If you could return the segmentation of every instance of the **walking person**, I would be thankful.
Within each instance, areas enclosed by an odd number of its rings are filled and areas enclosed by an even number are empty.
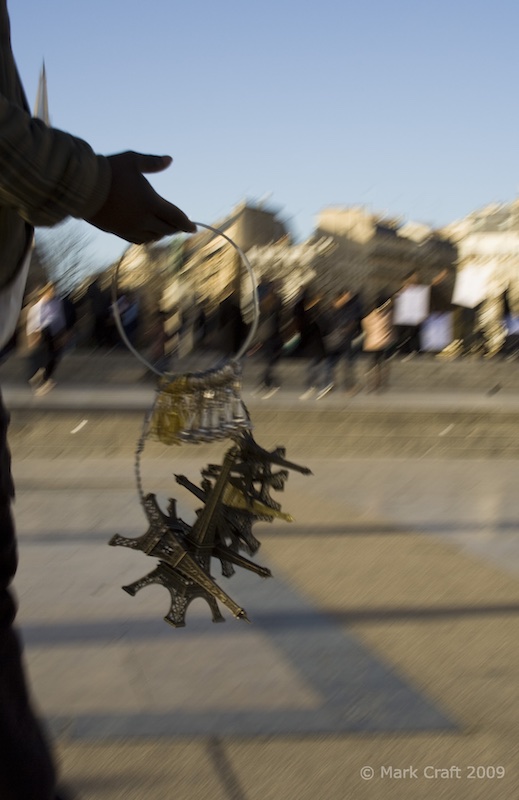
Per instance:
[[[133,347],[137,347],[137,339],[139,327],[139,301],[137,295],[133,292],[127,291],[124,297],[124,303],[120,313],[121,317],[121,322],[126,336]]]
[[[403,356],[404,361],[409,360],[420,353],[420,337],[421,325],[416,324],[395,325],[395,348],[398,353]],[[405,275],[402,285],[397,295],[405,293],[407,289],[420,285],[420,277],[417,270],[414,270]]]
[[[168,343],[169,339],[167,329],[167,318],[165,312],[161,310],[157,310],[152,317],[150,325],[146,333],[146,340],[150,341],[150,345],[147,356],[148,361],[159,373],[163,373],[167,371],[169,366],[169,360]],[[146,369],[142,379],[147,380],[152,376],[156,381],[156,376]]]
[[[43,360],[40,330],[40,304],[42,299],[43,287],[39,287],[30,294],[27,302],[23,309],[21,317],[21,322],[23,321],[23,329],[25,336],[27,369],[26,374],[27,380],[32,387],[40,384],[43,373]]]
[[[91,335],[94,346],[98,348],[103,348],[111,345],[110,332],[109,328],[110,326],[111,302],[109,290],[103,290],[99,278],[95,278],[89,286],[86,293],[91,321]]]
[[[113,233],[130,242],[143,243],[180,231],[194,232],[196,226],[177,208],[158,195],[144,177],[144,173],[161,171],[170,165],[172,159],[127,152],[108,157],[96,155],[86,142],[31,118],[10,45],[10,27],[6,0],[0,1],[0,349],[10,340],[18,320],[29,267],[34,225],[53,226],[69,216],[83,219],[100,229]],[[0,399],[0,800],[63,800],[64,796],[57,788],[54,761],[41,725],[35,715],[24,672],[21,643],[14,625],[17,605],[11,586],[17,567],[17,548],[11,506],[14,493],[7,436],[9,417]]]
[[[193,332],[193,350],[202,350],[206,344],[208,333],[208,317],[204,303],[195,303],[196,312],[194,316],[192,328]]]
[[[65,323],[64,344],[64,352],[70,352],[74,350],[77,344],[76,333],[76,328],[78,320],[78,315],[77,306],[71,292],[61,298],[64,319]]]
[[[265,367],[261,383],[262,399],[268,399],[279,390],[281,384],[275,370],[283,352],[282,318],[283,307],[282,301],[275,285],[270,283],[261,301],[260,312],[260,325],[258,333],[259,344],[265,363]]]
[[[315,395],[317,400],[325,396],[332,387],[326,383],[327,373],[327,354],[325,342],[326,319],[323,307],[323,299],[320,292],[307,288],[295,308],[295,314],[296,324],[300,333],[300,350],[307,360],[307,371],[305,385],[305,390],[299,398],[305,401]]]
[[[325,343],[327,353],[326,370],[327,374],[326,385],[333,389],[342,382],[338,378],[338,371],[342,366],[344,373],[342,384],[343,388],[354,394],[359,389],[355,372],[356,356],[354,341],[359,332],[361,313],[358,295],[353,295],[349,289],[339,291],[332,302],[331,307],[327,315]]]
[[[224,355],[237,354],[246,338],[247,332],[247,327],[242,314],[240,303],[240,296],[238,291],[231,287],[226,295],[219,304],[218,314],[219,346]]]
[[[389,384],[389,357],[394,339],[394,333],[392,303],[387,294],[380,294],[377,298],[373,308],[369,314],[361,320],[364,333],[363,350],[371,356],[370,369],[368,373],[368,391],[381,391],[387,389]]]
[[[46,394],[55,387],[54,375],[61,359],[66,341],[67,331],[67,324],[63,302],[57,295],[53,284],[48,284],[42,291],[40,299],[28,313],[27,324],[27,335],[28,341],[32,341],[39,351],[37,372],[29,379],[35,390],[35,395],[41,396]]]

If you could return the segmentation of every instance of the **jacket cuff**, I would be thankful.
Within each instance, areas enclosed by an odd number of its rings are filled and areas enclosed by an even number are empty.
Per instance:
[[[107,199],[111,184],[112,177],[110,163],[106,157],[98,155],[96,156],[97,164],[97,178],[90,194],[81,211],[74,213],[74,216],[80,218],[87,220],[96,214],[103,206]]]

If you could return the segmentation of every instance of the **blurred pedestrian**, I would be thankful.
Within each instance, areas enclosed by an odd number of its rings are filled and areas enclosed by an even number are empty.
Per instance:
[[[89,286],[86,292],[86,296],[92,323],[92,327],[91,334],[95,347],[106,347],[111,345],[110,334],[110,325],[111,303],[109,291],[102,289],[99,279],[95,278]]]
[[[326,328],[325,345],[327,352],[327,369],[326,385],[334,387],[341,383],[338,372],[342,365],[344,374],[342,383],[344,388],[356,393],[358,387],[355,369],[357,352],[353,343],[359,332],[360,322],[362,314],[358,296],[346,288],[337,293],[331,304],[327,317]]]
[[[247,331],[247,326],[244,320],[241,309],[239,292],[232,288],[220,303],[218,312],[219,346],[225,356],[234,355],[239,351],[246,339]]]
[[[301,338],[299,346],[302,354],[307,360],[307,368],[304,393],[300,397],[301,401],[309,399],[315,394],[318,400],[324,397],[333,387],[326,382],[327,376],[327,353],[325,343],[326,319],[323,307],[323,296],[318,290],[307,287],[295,308],[296,322],[299,329]]]
[[[193,321],[193,349],[195,350],[202,349],[206,344],[208,333],[208,319],[206,309],[204,303],[197,303],[195,314]]]
[[[150,345],[147,357],[149,362],[159,373],[163,373],[167,371],[169,366],[168,339],[169,340],[166,323],[167,321],[166,314],[162,311],[158,309],[152,317],[151,324],[147,336],[147,340],[149,337]],[[147,378],[149,374],[148,370],[143,377]]]
[[[260,306],[260,323],[257,337],[260,348],[260,354],[263,358],[265,365],[260,388],[263,399],[268,399],[279,389],[281,384],[279,376],[276,372],[276,367],[281,357],[283,349],[282,320],[283,305],[281,297],[275,284],[271,283],[263,294]]]
[[[421,324],[396,325],[394,330],[395,338],[395,348],[398,353],[403,356],[403,360],[409,360],[419,353],[421,344],[420,340]],[[417,287],[420,283],[420,277],[417,270],[413,270],[404,276],[402,285],[399,290],[398,294],[403,294],[408,289],[412,287]]]
[[[40,383],[43,373],[43,353],[40,330],[40,305],[43,294],[43,287],[39,286],[29,295],[28,300],[24,308],[24,317],[26,348],[27,372],[27,379],[30,384],[35,386]]]
[[[67,328],[64,308],[62,300],[57,294],[53,284],[49,283],[43,289],[40,298],[28,312],[27,321],[27,338],[37,350],[38,354],[37,358],[38,368],[35,374],[30,378],[30,382],[34,389],[37,396],[45,395],[54,388],[55,384],[54,378],[56,370],[61,359],[66,341]]]
[[[135,348],[137,345],[137,341],[139,326],[139,302],[136,294],[129,290],[124,296],[124,303],[120,312],[123,329],[131,345]]]
[[[71,294],[68,294],[62,297],[62,305],[65,324],[65,339],[64,348],[66,352],[73,350],[76,345],[76,331],[75,331],[78,320],[78,314],[76,304]]]
[[[381,391],[388,388],[389,382],[389,357],[394,339],[394,334],[392,302],[387,293],[383,293],[378,296],[370,313],[362,319],[362,326],[364,333],[363,350],[371,356],[371,362],[368,374],[368,391]]]

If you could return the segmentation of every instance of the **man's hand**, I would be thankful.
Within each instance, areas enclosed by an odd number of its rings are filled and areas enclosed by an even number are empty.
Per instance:
[[[171,157],[138,154],[134,152],[127,152],[108,157],[112,173],[111,184],[107,199],[101,209],[91,218],[86,221],[105,231],[113,233],[130,242],[139,244],[153,241],[180,231],[195,232],[197,228],[180,209],[168,202],[156,193],[143,174],[159,172],[167,168],[172,162]]]

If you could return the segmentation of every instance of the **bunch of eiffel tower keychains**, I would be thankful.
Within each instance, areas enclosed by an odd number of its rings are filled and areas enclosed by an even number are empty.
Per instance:
[[[204,598],[210,607],[213,622],[225,621],[218,606],[218,601],[229,609],[236,618],[248,620],[245,610],[222,589],[211,574],[212,558],[220,562],[222,577],[231,578],[237,566],[251,571],[262,577],[271,577],[271,571],[258,565],[242,554],[254,555],[261,544],[251,531],[255,521],[292,520],[271,496],[271,490],[282,491],[290,469],[309,475],[310,470],[286,460],[283,446],[267,452],[253,439],[251,420],[241,396],[241,358],[253,341],[257,326],[259,310],[254,273],[244,253],[226,234],[208,225],[195,223],[228,240],[238,253],[249,274],[253,288],[254,320],[246,340],[235,357],[220,367],[202,372],[174,376],[161,375],[154,404],[145,420],[136,451],[136,473],[138,490],[149,528],[141,537],[129,538],[116,534],[108,543],[139,550],[159,561],[156,567],[146,576],[122,588],[132,596],[145,586],[157,584],[167,587],[171,599],[170,610],[164,619],[175,627],[184,627],[189,602],[198,597]],[[176,482],[191,492],[203,504],[191,526],[177,516],[175,499],[170,499],[166,513],[161,509],[154,494],[143,494],[140,470],[140,459],[147,439],[154,439],[168,445],[209,442],[229,439],[231,444],[221,464],[211,464],[201,471],[201,485],[197,486],[182,475],[176,475]],[[153,371],[158,371],[145,361],[128,341],[116,309],[115,318],[120,334],[131,351]],[[113,294],[117,301],[118,266],[114,275]]]

